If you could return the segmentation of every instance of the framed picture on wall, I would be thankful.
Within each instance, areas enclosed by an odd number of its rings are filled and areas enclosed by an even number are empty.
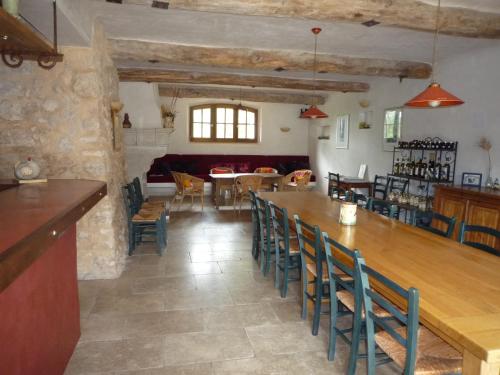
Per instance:
[[[481,187],[482,179],[482,174],[480,173],[464,172],[462,175],[462,186],[471,187]]]
[[[336,126],[336,148],[343,149],[348,149],[349,135],[349,120],[350,116],[347,114],[338,116]]]
[[[399,107],[400,108],[394,108],[386,109],[384,115],[383,138],[383,147],[384,151],[388,151],[392,152],[393,150],[401,139],[403,120],[403,109]]]

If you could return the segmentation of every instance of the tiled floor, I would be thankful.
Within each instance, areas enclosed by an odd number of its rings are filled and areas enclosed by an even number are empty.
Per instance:
[[[80,283],[82,335],[65,374],[126,374],[217,375],[240,374],[278,375],[291,374],[344,374],[349,348],[339,339],[336,360],[329,363],[326,358],[328,318],[324,317],[319,335],[315,337],[310,334],[310,322],[301,321],[298,300],[298,283],[292,283],[288,298],[282,299],[274,288],[272,278],[263,278],[250,254],[251,240],[251,228],[249,212],[217,211],[208,206],[202,214],[196,208],[192,211],[173,212],[168,232],[169,239],[167,251],[163,257],[156,256],[154,246],[144,245],[128,261],[126,270],[118,280],[84,281]],[[395,373],[395,369],[391,364],[379,369],[381,373]],[[359,372],[364,373],[364,364],[360,361]]]

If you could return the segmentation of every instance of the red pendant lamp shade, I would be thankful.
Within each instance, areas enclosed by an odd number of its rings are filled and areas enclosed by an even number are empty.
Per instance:
[[[306,111],[302,113],[300,117],[303,118],[310,119],[327,118],[328,116],[327,114],[318,109],[315,105],[311,105]]]
[[[316,105],[312,104],[307,110],[300,114],[300,118],[309,119],[329,118],[327,114],[318,109]],[[313,94],[313,104],[316,90],[316,68],[317,46],[317,35],[321,32],[321,28],[316,27],[311,30],[315,37],[314,57],[313,74],[314,89]]]
[[[460,105],[464,103],[462,100],[441,88],[439,84],[435,82],[433,82],[421,93],[409,101],[404,105],[416,108],[427,108],[446,107],[451,106]]]

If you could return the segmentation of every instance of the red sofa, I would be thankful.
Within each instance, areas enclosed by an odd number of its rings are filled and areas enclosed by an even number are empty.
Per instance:
[[[188,173],[197,177],[202,178],[206,181],[210,181],[209,172],[211,168],[220,167],[230,167],[237,173],[245,173],[252,172],[259,167],[272,167],[278,170],[279,173],[285,175],[297,169],[310,169],[308,156],[274,155],[216,155],[194,154],[167,154],[162,157],[154,159],[149,171],[147,173],[147,183],[157,183],[174,182],[170,172],[175,171]]]

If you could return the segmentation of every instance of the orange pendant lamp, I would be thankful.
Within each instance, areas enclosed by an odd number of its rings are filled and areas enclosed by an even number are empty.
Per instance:
[[[406,103],[405,106],[416,108],[433,108],[454,106],[463,104],[465,102],[442,88],[438,83],[434,81],[434,74],[437,52],[437,45],[439,30],[439,22],[441,1],[438,0],[437,14],[436,19],[436,26],[433,45],[432,67],[431,80],[431,84],[421,93]]]
[[[300,118],[311,119],[328,118],[327,114],[318,109],[316,105],[312,104],[305,112],[301,113]],[[316,90],[316,69],[317,47],[317,35],[321,32],[321,28],[316,27],[311,30],[315,37],[314,57],[313,74],[313,83],[314,87],[312,99],[313,103],[314,103]]]

